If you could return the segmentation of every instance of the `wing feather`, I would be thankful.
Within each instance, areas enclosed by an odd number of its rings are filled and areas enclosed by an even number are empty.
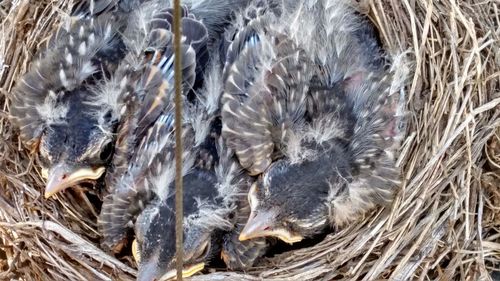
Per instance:
[[[234,57],[234,63],[226,65],[225,74],[227,78],[222,99],[223,135],[226,139],[228,145],[235,150],[241,164],[253,174],[258,174],[265,170],[271,162],[272,155],[275,148],[280,148],[287,136],[287,132],[295,127],[299,126],[306,109],[307,86],[310,79],[309,62],[306,58],[304,52],[298,48],[283,34],[265,30],[262,26],[260,31],[256,31],[257,22],[253,21],[249,27],[235,36],[235,40],[230,47],[228,53],[228,59]]]
[[[34,144],[45,128],[52,123],[64,122],[65,114],[64,95],[69,94],[85,82],[89,85],[93,84],[95,79],[110,67],[111,61],[106,59],[108,49],[112,48],[117,56],[124,55],[116,36],[116,26],[111,22],[107,20],[79,19],[66,31],[62,26],[47,43],[47,49],[42,51],[39,59],[32,64],[30,71],[23,75],[13,91],[10,112],[12,122],[21,129],[21,137],[29,146]]]

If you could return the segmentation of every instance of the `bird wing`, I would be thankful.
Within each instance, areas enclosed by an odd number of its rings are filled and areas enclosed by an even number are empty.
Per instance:
[[[99,220],[100,231],[103,235],[102,245],[109,249],[120,251],[120,247],[127,237],[127,229],[131,229],[136,218],[153,199],[163,201],[173,192],[169,189],[175,177],[175,167],[174,163],[175,151],[175,141],[173,127],[173,111],[160,116],[141,141],[137,144],[134,152],[128,163],[127,169],[120,175],[116,175],[109,180],[114,187],[112,193],[105,197]],[[183,175],[193,167],[196,151],[190,150],[193,145],[194,141],[193,131],[187,126],[183,127]]]
[[[174,90],[174,69],[173,36],[170,23],[172,16],[165,10],[152,10],[156,6],[149,3],[142,6],[130,15],[127,25],[121,34],[121,38],[127,50],[127,54],[111,77],[106,79],[96,87],[94,98],[88,102],[95,110],[94,114],[100,117],[100,125],[104,127],[109,121],[108,119],[120,121],[125,99],[131,93],[135,94],[142,107],[136,108],[139,110],[135,135],[139,139],[143,136],[144,132],[156,119],[162,113],[164,106],[172,101]],[[184,23],[183,40],[181,46],[183,78],[183,90],[185,95],[192,89],[197,74],[195,70],[198,66],[196,48],[201,50],[207,44],[206,31],[200,21],[191,20]],[[199,32],[191,32],[195,29]],[[109,114],[112,118],[106,118]],[[192,44],[197,44],[194,48]]]
[[[239,242],[239,236],[243,228],[244,222],[242,225],[238,225],[233,231],[226,234],[223,239],[222,251],[221,255],[228,268],[231,270],[244,270],[252,267],[258,259],[263,256],[269,247],[269,244],[266,238],[256,238]]]
[[[226,153],[231,155],[231,157],[225,157],[227,163],[220,166],[219,171],[233,171],[229,173],[222,173],[218,174],[218,178],[224,175],[230,175],[225,179],[221,179],[219,183],[231,183],[231,196],[227,196],[226,201],[230,200],[232,204],[236,206],[234,217],[234,228],[229,232],[225,234],[223,238],[222,251],[221,255],[228,268],[232,270],[242,270],[253,266],[256,260],[264,255],[269,246],[266,238],[258,238],[242,241],[239,240],[239,236],[250,214],[251,210],[247,197],[248,192],[253,181],[244,171],[232,154],[230,149],[226,149]]]
[[[55,123],[64,122],[69,107],[62,100],[64,95],[68,94],[84,82],[95,77],[108,67],[105,60],[107,50],[112,49],[119,55],[121,51],[116,35],[116,27],[107,19],[79,19],[69,25],[62,25],[46,43],[47,49],[43,50],[38,60],[31,65],[31,69],[20,80],[13,90],[10,112],[12,122],[20,129],[22,139],[30,146],[34,145],[47,126]]]
[[[222,99],[223,134],[228,145],[235,150],[241,164],[253,174],[260,174],[271,162],[271,157],[276,145],[280,146],[287,135],[300,120],[305,111],[307,83],[310,79],[309,64],[303,52],[283,34],[264,29],[270,24],[268,20],[255,19],[237,34],[233,42],[229,48],[227,57],[230,62],[234,57],[234,63],[226,65],[224,74],[227,78]]]
[[[173,136],[174,58],[171,33],[170,26],[166,20],[170,15],[159,10],[152,18],[148,26],[152,32],[146,40],[153,47],[156,57],[140,59],[138,53],[133,48],[117,72],[115,80],[126,82],[125,92],[129,93],[122,102],[126,104],[122,121],[117,132],[117,140],[112,170],[106,177],[107,185],[113,187],[112,193],[105,199],[100,219],[100,225],[104,237],[103,244],[110,248],[115,247],[126,237],[126,230],[131,227],[131,223],[136,217],[153,198],[166,198],[169,193],[168,188],[174,177],[174,156],[175,142]],[[201,43],[202,34],[185,34],[181,47],[184,94],[192,88],[196,74],[196,53],[190,42]],[[186,173],[193,163],[195,151],[191,150],[194,138],[191,128],[187,125],[183,131],[184,149],[184,165]],[[186,31],[190,30],[189,26],[201,24],[190,20],[186,25]],[[146,44],[143,51],[147,51],[149,47]],[[138,66],[133,63],[143,61]],[[136,43],[128,41],[129,46]]]
[[[79,2],[72,8],[72,15],[83,16],[93,16],[105,14],[111,12],[117,11],[123,13],[128,13],[139,7],[140,3],[144,2],[146,0],[84,0]]]

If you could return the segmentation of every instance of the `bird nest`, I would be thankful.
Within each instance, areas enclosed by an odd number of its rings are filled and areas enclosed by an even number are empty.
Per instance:
[[[454,1],[366,0],[353,3],[368,15],[378,30],[385,49],[390,53],[405,51],[414,64],[407,88],[408,129],[398,162],[403,169],[403,183],[391,207],[375,210],[358,223],[337,230],[312,246],[268,257],[246,272],[230,272],[220,269],[209,274],[194,276],[192,280],[261,280],[378,280],[382,279],[407,280],[489,280],[491,272],[500,268],[500,72],[500,5],[494,1]],[[8,121],[10,90],[26,70],[39,46],[71,8],[72,0],[19,1],[0,1],[0,101],[3,105],[0,116],[0,279],[45,280],[130,280],[135,278],[135,265],[130,256],[115,258],[100,249],[96,221],[100,206],[77,189],[68,190],[54,199],[44,200],[42,192],[44,183],[34,157],[20,143],[18,134]]]

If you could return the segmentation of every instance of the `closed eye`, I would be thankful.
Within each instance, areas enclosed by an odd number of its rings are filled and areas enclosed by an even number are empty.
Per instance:
[[[110,160],[113,153],[114,148],[112,142],[108,142],[101,150],[100,154],[99,155],[99,159],[103,162],[107,162]]]

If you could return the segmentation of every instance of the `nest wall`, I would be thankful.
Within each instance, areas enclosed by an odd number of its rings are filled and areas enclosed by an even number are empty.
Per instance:
[[[352,3],[360,10],[368,15],[378,30],[385,49],[390,54],[403,52],[412,65],[412,74],[405,89],[408,129],[398,162],[403,170],[403,183],[391,207],[373,211],[360,221],[329,235],[316,245],[271,257],[244,273],[219,271],[193,277],[194,280],[492,280],[491,272],[500,268],[500,3],[496,1],[472,0],[468,1],[448,0],[361,0]],[[21,145],[17,132],[8,121],[10,91],[22,74],[26,72],[39,45],[68,13],[75,1],[68,0],[20,1],[0,1],[0,158],[0,280],[134,280],[136,271],[130,255],[117,260],[100,249],[96,222],[98,210],[85,194],[77,190],[64,192],[53,199],[45,200],[42,193],[44,184],[33,154]]]

